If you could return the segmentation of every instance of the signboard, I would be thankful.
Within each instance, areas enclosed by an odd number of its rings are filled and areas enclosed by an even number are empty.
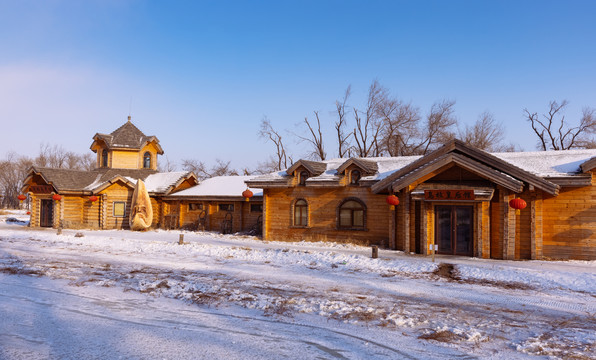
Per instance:
[[[29,187],[29,191],[34,193],[43,194],[50,194],[53,190],[53,189],[51,185],[32,185]]]
[[[474,190],[424,190],[424,200],[445,201],[447,200],[452,201],[469,201],[475,199]]]

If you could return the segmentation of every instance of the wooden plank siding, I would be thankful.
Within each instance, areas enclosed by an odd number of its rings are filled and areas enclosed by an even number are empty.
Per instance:
[[[265,189],[264,199],[266,207],[265,222],[266,230],[264,235],[266,240],[296,240],[349,242],[367,245],[379,245],[388,244],[389,238],[388,231],[389,227],[390,211],[389,207],[386,203],[386,195],[378,195],[371,193],[370,188],[355,186],[345,186],[329,188],[295,186],[297,187],[279,189],[273,188]],[[365,230],[343,230],[338,228],[337,210],[342,201],[348,198],[357,198],[366,204]],[[308,218],[306,227],[293,227],[292,210],[292,204],[298,199],[304,199],[308,204]]]
[[[104,229],[129,229],[129,217],[131,209],[133,190],[118,181],[100,192],[100,195],[106,195],[103,201],[105,205],[105,215],[105,223],[103,226]],[[114,202],[125,202],[126,205],[124,217],[114,217]]]
[[[561,259],[596,259],[596,206],[594,206],[596,199],[596,186],[576,188],[563,188],[556,197],[544,196],[542,203],[543,239],[543,254],[544,258]]]

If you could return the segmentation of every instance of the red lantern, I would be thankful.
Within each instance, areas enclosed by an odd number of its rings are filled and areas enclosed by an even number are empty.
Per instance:
[[[253,192],[251,191],[247,188],[246,190],[242,192],[242,196],[244,197],[246,201],[249,201],[250,198],[253,197]]]
[[[391,205],[390,206],[390,210],[394,210],[395,208],[395,206],[399,205],[399,200],[397,196],[395,195],[388,195],[386,199],[387,204]]]
[[[52,197],[52,199],[58,202],[59,201],[62,199],[62,196],[58,194],[54,194]]]
[[[93,203],[94,202],[98,200],[98,197],[94,195],[93,195],[89,197],[89,201]]]
[[[27,197],[25,195],[21,194],[20,193],[17,197],[17,199],[21,202],[23,202]]]
[[[509,201],[509,206],[514,209],[516,210],[516,214],[520,214],[520,210],[524,209],[527,205],[526,201],[520,198],[515,198]]]

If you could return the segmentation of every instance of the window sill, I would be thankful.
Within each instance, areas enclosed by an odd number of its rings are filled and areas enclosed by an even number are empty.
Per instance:
[[[311,227],[307,226],[300,226],[292,225],[288,227],[291,229],[307,229]]]

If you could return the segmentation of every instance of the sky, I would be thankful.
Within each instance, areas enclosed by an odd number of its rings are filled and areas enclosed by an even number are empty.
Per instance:
[[[506,141],[528,151],[536,149],[537,140],[523,114],[524,109],[544,114],[551,100],[570,102],[565,114],[570,123],[578,122],[583,107],[596,108],[596,2],[592,1],[172,1],[103,0],[75,1],[0,1],[0,157],[12,151],[26,156],[37,156],[41,144],[58,144],[68,151],[87,153],[95,133],[110,133],[124,123],[128,117],[147,135],[156,135],[166,154],[159,159],[179,164],[182,159],[197,159],[213,165],[216,159],[231,161],[232,168],[254,168],[274,153],[273,145],[258,137],[259,124],[265,115],[281,133],[294,159],[304,157],[308,151],[305,143],[297,143],[292,133],[304,133],[300,123],[316,111],[320,112],[329,157],[337,156],[333,129],[335,101],[341,99],[348,85],[353,90],[348,105],[364,109],[367,90],[373,80],[378,80],[391,94],[420,108],[424,116],[435,101],[456,100],[455,113],[461,126],[472,124],[483,111],[490,111],[506,128]]]

